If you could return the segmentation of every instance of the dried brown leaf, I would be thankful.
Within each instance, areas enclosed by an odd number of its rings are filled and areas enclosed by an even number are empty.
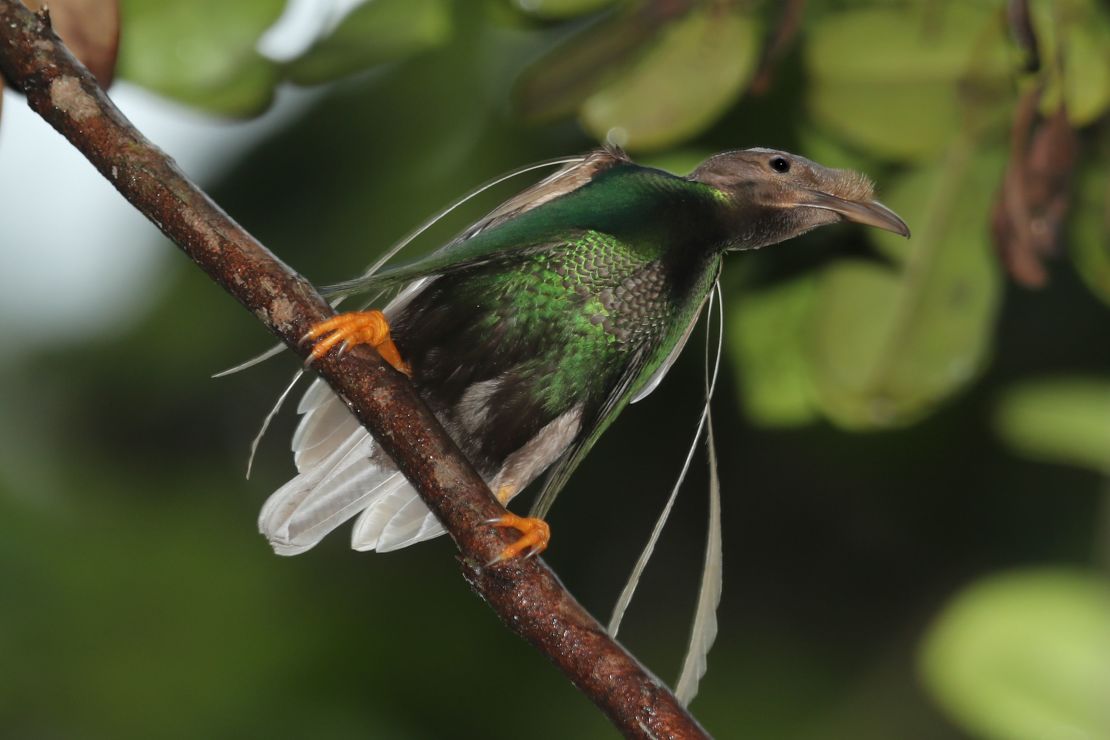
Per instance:
[[[1024,287],[1037,288],[1045,286],[1048,277],[1044,261],[1060,252],[1062,231],[1072,200],[1071,184],[1072,176],[1079,158],[1079,137],[1069,121],[1064,106],[1047,118],[1038,115],[1037,108],[1041,92],[1039,87],[1026,92],[1017,108],[1013,127],[1010,160],[992,214],[992,236],[1001,259],[1013,279]]]
[[[113,80],[119,45],[120,17],[118,0],[22,0],[23,4],[37,12],[46,7],[53,29],[73,54],[95,77],[102,88],[107,89]]]

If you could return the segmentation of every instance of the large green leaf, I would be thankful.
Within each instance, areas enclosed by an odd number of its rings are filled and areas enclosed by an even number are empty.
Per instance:
[[[726,308],[726,341],[731,363],[736,371],[745,411],[754,422],[770,426],[789,426],[807,423],[817,415],[804,347],[804,333],[816,292],[816,279],[811,275],[773,288],[729,298]]]
[[[547,19],[558,19],[574,17],[596,11],[614,4],[616,0],[512,0],[513,4],[525,12],[538,18]]]
[[[437,46],[447,40],[451,31],[451,13],[444,0],[370,0],[356,8],[342,20],[332,33],[317,41],[309,50],[286,66],[288,78],[299,84],[314,84],[331,80],[389,61],[403,58]]]
[[[1092,291],[1110,305],[1110,179],[1106,170],[1108,158],[1105,151],[1110,145],[1110,137],[1105,137],[1103,152],[1088,158],[1080,177],[1075,200],[1068,241],[1070,253],[1080,274]]]
[[[710,2],[669,25],[651,48],[633,63],[617,73],[582,104],[581,117],[584,127],[599,139],[613,138],[630,149],[639,150],[664,148],[691,137],[708,127],[724,112],[750,80],[759,57],[759,24],[751,14],[736,2]]]
[[[1030,383],[1013,388],[1006,393],[999,406],[996,421],[999,432],[1009,443],[1023,453],[1035,458],[1076,465],[1110,474],[1110,377],[1102,378],[1064,378]]]
[[[531,121],[542,122],[573,114],[590,95],[638,55],[645,53],[649,43],[658,36],[664,27],[690,12],[694,2],[687,0],[674,4],[675,9],[667,12],[653,12],[655,0],[641,0],[609,13],[567,38],[525,70],[515,84],[513,91],[513,105],[521,116]]]
[[[819,122],[863,149],[895,159],[926,162],[940,154],[960,130],[990,125],[1004,119],[1011,94],[1013,72],[1004,25],[996,9],[973,3],[918,3],[909,8],[863,8],[828,15],[814,28],[805,48],[805,63],[811,79],[807,103]]]
[[[927,636],[922,656],[924,682],[947,711],[977,737],[999,740],[1037,740],[1110,737],[1110,600],[1110,584],[1105,575],[1081,571],[1045,570],[1013,573],[981,581],[957,596],[946,608]]]
[[[661,169],[682,176],[689,174],[699,165],[717,152],[712,150],[696,147],[684,147],[682,148],[675,148],[653,153],[637,158],[638,162],[645,166]]]
[[[976,374],[986,357],[1000,290],[996,263],[988,239],[985,213],[1004,161],[1000,154],[974,151],[968,142],[957,142],[938,163],[909,172],[891,188],[887,202],[906,219],[915,235],[908,241],[884,232],[875,232],[878,248],[896,264],[893,268],[855,261],[837,262],[822,275],[812,324],[810,354],[815,388],[823,408],[836,422],[849,427],[878,427],[907,423],[968,383]]]
[[[1043,101],[1045,113],[1054,111],[1061,103],[1065,103],[1069,120],[1077,126],[1089,125],[1110,108],[1110,13],[1096,0],[1043,0],[1034,5],[1033,15],[1043,63],[1049,82]]]
[[[123,0],[121,42],[118,69],[120,75],[164,95],[212,112],[236,116],[252,115],[264,110],[270,103],[278,74],[273,64],[257,52],[256,45],[261,34],[275,22],[284,8],[284,0]]]

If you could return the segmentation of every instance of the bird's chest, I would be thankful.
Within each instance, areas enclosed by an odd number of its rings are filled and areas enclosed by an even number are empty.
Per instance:
[[[491,329],[498,329],[522,339],[544,335],[564,358],[570,360],[577,356],[616,356],[634,350],[662,333],[667,316],[673,311],[672,291],[661,265],[614,246],[604,236],[588,235],[578,242],[535,258],[503,278],[488,297],[492,304],[487,320]]]

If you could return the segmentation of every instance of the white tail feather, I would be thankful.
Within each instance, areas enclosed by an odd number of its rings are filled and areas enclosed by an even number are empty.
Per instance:
[[[288,517],[283,530],[278,531],[290,541],[299,545],[318,543],[323,537],[361,512],[377,497],[385,493],[404,477],[393,469],[380,467],[359,454],[350,464],[331,474],[310,493]]]
[[[323,381],[317,379],[307,391],[298,409],[303,416],[294,434],[291,446],[298,471],[302,472],[315,467],[330,453],[336,444],[344,439],[361,426],[342,401]],[[312,400],[311,405],[306,404],[305,400]]]
[[[445,531],[428,509],[413,488],[406,481],[375,500],[363,513],[355,524],[352,534],[352,548],[361,551],[375,550],[382,552],[393,550],[439,535]]]
[[[324,382],[317,380],[306,392],[298,407],[303,416],[294,436],[293,445],[294,457],[300,473],[272,495],[264,505],[259,521],[260,530],[279,554],[296,554],[311,548],[329,533],[399,487],[408,485],[389,462],[374,454],[376,443]]]
[[[284,554],[295,554],[311,547],[320,538],[303,537],[304,531],[313,527],[300,513],[308,509],[318,509],[319,501],[327,496],[329,490],[321,484],[346,460],[366,459],[360,455],[352,457],[351,453],[363,446],[368,454],[373,443],[361,429],[352,433],[335,448],[321,464],[296,476],[272,494],[264,505],[259,518],[259,529],[269,540],[276,550]]]
[[[377,543],[377,552],[385,552],[400,549],[416,542],[439,534],[444,531],[422,500],[413,491],[413,498],[398,510],[383,529]],[[431,522],[435,527],[428,527]]]
[[[260,530],[279,554],[294,555],[311,548],[325,536],[348,520],[358,516],[352,535],[352,547],[357,550],[392,550],[443,534],[444,530],[401,474],[382,455],[375,455],[375,443],[339,398],[322,380],[316,380],[305,393],[297,408],[303,415],[293,438],[294,459],[300,473],[272,495],[265,505],[259,519]]]

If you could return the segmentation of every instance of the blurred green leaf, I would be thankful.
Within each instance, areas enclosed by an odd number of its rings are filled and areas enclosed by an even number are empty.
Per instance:
[[[1066,105],[1069,120],[1077,127],[1092,123],[1110,107],[1110,16],[1096,0],[1042,0],[1033,6],[1033,19],[1049,84],[1042,99],[1044,113],[1048,114],[1055,111],[1063,101]]]
[[[790,426],[803,424],[815,419],[816,411],[804,348],[804,334],[816,293],[816,279],[811,275],[780,286],[731,298],[726,307],[726,342],[731,362],[736,371],[744,409],[750,418],[757,423],[769,426]]]
[[[683,176],[687,175],[705,160],[718,152],[702,148],[685,147],[681,148],[673,148],[636,158],[643,165],[660,169]]]
[[[816,125],[807,117],[802,120],[798,128],[799,150],[805,152],[807,157],[827,167],[850,169],[862,172],[877,172],[882,165],[880,161],[868,153],[848,145],[842,139],[830,134],[826,129]]]
[[[1069,249],[1078,271],[1091,290],[1104,301],[1110,304],[1110,179],[1107,175],[1107,156],[1104,152],[1088,159],[1079,178],[1069,240]]]
[[[828,15],[813,29],[805,49],[805,62],[811,79],[807,103],[818,121],[856,145],[881,156],[910,161],[928,161],[941,153],[957,133],[969,126],[977,128],[994,123],[1006,114],[1005,102],[1010,101],[1013,71],[1003,23],[995,8],[972,3],[920,3],[912,13],[903,8],[865,8]]]
[[[1012,573],[978,582],[957,596],[946,608],[927,636],[921,662],[925,683],[946,710],[977,737],[1005,740],[1043,740],[1055,738],[1110,738],[1110,589],[1106,577],[1082,571],[1043,570]]]
[[[1025,384],[1008,390],[1000,402],[996,416],[996,425],[1003,438],[1020,452],[1035,458],[1075,465],[1110,474],[1110,378],[1062,378]]]
[[[214,113],[235,116],[251,116],[269,106],[277,78],[275,65],[256,51],[258,39],[279,17],[285,5],[285,0],[123,0],[121,41],[118,70],[120,76],[169,97]]]
[[[972,380],[987,354],[999,292],[996,262],[988,240],[984,215],[1004,163],[1001,155],[988,151],[974,151],[969,143],[957,142],[939,163],[909,172],[898,181],[884,200],[905,218],[915,233],[909,241],[883,231],[875,236],[878,248],[898,265],[894,270],[861,262],[838,262],[821,276],[809,348],[818,400],[832,419],[847,427],[879,427],[907,423]]]
[[[513,4],[523,11],[538,18],[555,20],[574,17],[597,11],[614,4],[616,0],[512,0]]]
[[[657,36],[666,24],[690,11],[693,3],[687,0],[676,4],[677,9],[667,13],[655,12],[654,0],[642,0],[637,3],[607,14],[581,31],[573,34],[527,68],[516,82],[512,94],[514,107],[523,118],[535,122],[545,122],[575,113],[581,104],[619,69],[644,50],[645,44]]]
[[[290,80],[299,84],[315,84],[335,79],[385,62],[404,58],[437,46],[446,41],[451,32],[450,10],[443,0],[371,0],[356,8],[340,22],[331,34],[319,40],[301,56],[289,63],[285,69]]]
[[[617,73],[582,103],[581,116],[584,127],[600,140],[606,140],[611,132],[621,132],[612,138],[632,150],[660,149],[694,136],[716,121],[750,80],[759,57],[759,24],[753,16],[734,2],[713,2],[668,25],[659,40],[637,60]]]

